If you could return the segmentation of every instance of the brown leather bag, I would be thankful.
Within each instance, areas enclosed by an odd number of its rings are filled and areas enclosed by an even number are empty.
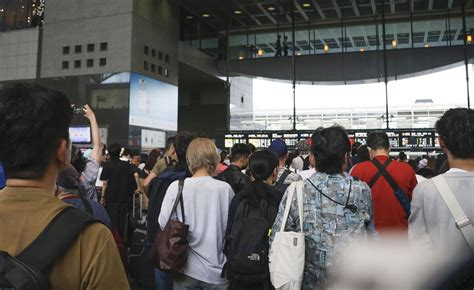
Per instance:
[[[184,180],[180,180],[178,194],[166,225],[163,231],[159,231],[156,238],[150,253],[150,262],[156,267],[165,272],[175,274],[180,274],[184,272],[188,253],[189,244],[188,239],[189,225],[185,224],[185,218],[182,194],[184,184]],[[181,203],[182,222],[171,220],[172,215],[176,210],[178,203]]]

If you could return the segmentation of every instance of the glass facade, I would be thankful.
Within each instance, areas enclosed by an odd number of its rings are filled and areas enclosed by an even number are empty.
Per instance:
[[[34,27],[42,25],[43,21],[44,14],[45,0],[2,0],[0,3],[0,31],[6,31],[22,29]]]

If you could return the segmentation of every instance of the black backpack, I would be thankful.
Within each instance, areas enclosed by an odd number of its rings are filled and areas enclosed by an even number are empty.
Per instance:
[[[289,171],[291,170],[285,169],[284,173],[282,174],[275,185],[275,190],[279,193],[283,195],[286,191],[290,184],[285,184],[285,181],[288,176],[293,172]]]
[[[91,216],[73,207],[67,207],[54,217],[51,221],[35,240],[20,253],[13,257],[6,252],[0,250],[0,289],[33,290],[44,290],[51,289],[48,277],[53,266],[58,259],[63,256],[76,240],[84,228],[93,223],[99,222]]]
[[[224,270],[226,277],[233,283],[248,285],[263,283],[268,280],[269,275],[268,260],[269,244],[268,240],[269,232],[273,224],[270,220],[273,212],[273,218],[276,214],[276,208],[274,209],[264,200],[260,201],[259,207],[255,207],[251,206],[248,200],[244,199],[239,203],[232,223],[232,227],[229,234],[226,238],[226,243],[225,252],[227,260]]]
[[[173,167],[169,167],[157,177],[153,179],[150,185],[149,197],[149,201],[147,215],[147,245],[153,245],[155,239],[158,231],[159,230],[158,219],[161,211],[161,207],[168,188],[173,182],[177,180],[184,179],[187,177],[186,171],[176,171]]]

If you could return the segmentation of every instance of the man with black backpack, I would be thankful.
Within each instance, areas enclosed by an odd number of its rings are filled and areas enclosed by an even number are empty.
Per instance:
[[[195,137],[189,133],[181,132],[174,139],[174,143],[173,147],[176,153],[178,160],[176,164],[173,163],[168,167],[157,177],[150,182],[148,213],[147,218],[147,251],[149,251],[155,240],[158,230],[159,232],[158,218],[160,214],[163,201],[168,188],[174,181],[184,179],[187,177],[191,176],[186,161],[186,153],[188,146]],[[155,269],[155,283],[157,289],[172,289],[172,280],[164,273],[157,269]]]
[[[280,193],[280,200],[286,190],[292,182],[303,180],[299,174],[295,173],[290,170],[286,168],[286,161],[288,157],[288,149],[286,144],[284,140],[280,139],[274,139],[268,149],[276,155],[279,161],[278,174],[277,181],[275,185],[276,191]]]
[[[386,233],[397,232],[407,236],[408,232],[408,218],[410,214],[410,204],[413,191],[417,184],[416,176],[412,168],[406,163],[391,160],[389,156],[390,146],[388,135],[380,131],[376,131],[369,134],[367,138],[367,146],[369,149],[371,160],[357,164],[351,171],[351,175],[366,183],[371,187],[371,191],[374,207],[374,216],[375,228],[382,236]]]
[[[55,183],[58,173],[69,164],[71,145],[68,130],[73,114],[70,102],[62,93],[35,85],[17,84],[0,91],[0,161],[3,165],[7,179],[6,187],[0,191],[0,288],[19,289],[130,289],[112,234],[109,229],[85,213],[66,204],[55,197]]]

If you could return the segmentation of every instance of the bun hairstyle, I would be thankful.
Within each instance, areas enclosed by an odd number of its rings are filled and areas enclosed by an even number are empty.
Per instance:
[[[340,126],[333,126],[325,129],[318,129],[312,137],[313,141],[312,151],[316,160],[316,167],[317,171],[329,174],[341,174],[345,156],[351,149],[349,138],[344,128]]]
[[[244,190],[241,194],[242,198],[246,198],[249,199],[251,205],[257,207],[259,206],[260,200],[264,199],[271,203],[277,203],[275,195],[270,190],[268,185],[263,182],[268,179],[279,165],[279,161],[276,155],[272,152],[266,149],[257,151],[251,155],[249,162],[250,171],[254,179]]]
[[[255,181],[263,181],[269,178],[272,174],[279,164],[279,162],[275,154],[270,151],[265,149],[265,150],[256,151],[250,158],[249,163],[250,170]]]

